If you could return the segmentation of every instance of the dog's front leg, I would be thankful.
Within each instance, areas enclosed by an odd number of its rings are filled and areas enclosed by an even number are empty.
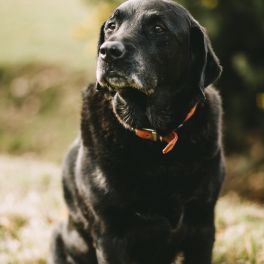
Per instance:
[[[170,227],[166,219],[161,218],[157,218],[149,220],[134,219],[130,224],[123,218],[118,227],[118,233],[117,230],[117,226],[111,228],[107,231],[98,235],[96,241],[96,249],[98,264],[167,264],[172,263],[174,255],[174,251],[170,241]],[[123,224],[124,226],[120,229]]]
[[[185,208],[185,215],[183,227],[185,235],[184,236],[183,246],[184,260],[184,264],[212,264],[212,253],[215,237],[214,214],[214,202],[210,203],[207,203],[200,200],[195,200],[188,204]]]
[[[69,221],[65,223],[60,224],[54,232],[51,246],[51,250],[50,255],[48,260],[48,264],[98,264],[96,257],[95,250],[90,239],[86,241],[77,228]]]
[[[193,235],[186,241],[184,251],[184,264],[211,264],[212,262],[212,252],[214,241],[214,226],[210,226],[197,230],[193,230]]]

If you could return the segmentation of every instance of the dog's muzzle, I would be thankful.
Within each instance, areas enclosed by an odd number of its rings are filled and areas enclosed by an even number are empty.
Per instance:
[[[119,91],[124,88],[130,88],[135,89],[147,95],[153,94],[157,81],[152,79],[154,79],[152,74],[150,78],[146,78],[145,67],[144,67],[142,58],[138,54],[133,46],[128,44],[126,45],[120,41],[105,41],[99,49],[98,59],[97,66],[97,81],[102,87],[106,87],[112,91]]]

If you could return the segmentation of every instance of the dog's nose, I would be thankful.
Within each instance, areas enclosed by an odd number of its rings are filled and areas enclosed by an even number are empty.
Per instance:
[[[101,45],[99,52],[101,58],[105,60],[110,59],[115,59],[113,60],[119,59],[123,57],[125,53],[125,47],[121,42],[115,41],[108,41]]]

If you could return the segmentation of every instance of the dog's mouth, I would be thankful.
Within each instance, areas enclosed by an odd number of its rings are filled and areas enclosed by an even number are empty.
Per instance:
[[[153,128],[161,134],[167,134],[171,127],[170,121],[171,117],[169,110],[167,113],[168,107],[167,105],[159,107],[160,102],[154,99],[158,96],[154,90],[155,89],[149,89],[147,85],[142,85],[137,74],[129,74],[123,75],[122,73],[110,71],[101,71],[98,76],[97,81],[103,89],[107,88],[111,93],[113,97],[113,110],[118,119],[123,126],[131,130],[135,128]],[[154,85],[149,87],[155,87]]]
[[[107,86],[116,92],[121,93],[123,93],[123,90],[132,89],[142,93],[146,95],[148,95],[148,93],[146,89],[145,90],[143,86],[141,83],[136,77],[137,76],[125,77],[121,75],[110,75],[105,78],[105,83],[106,81]]]
[[[123,90],[131,89],[137,91],[146,95],[147,96],[151,95],[154,93],[154,89],[149,89],[146,84],[142,81],[138,74],[134,73],[126,74],[122,74],[122,72],[111,71],[103,72],[99,71],[98,73],[97,71],[97,80],[100,85],[107,88],[111,91],[114,92],[123,93]]]
[[[140,91],[142,91],[144,90],[143,87],[139,86],[132,78],[128,78],[120,75],[111,75],[107,77],[106,76],[105,80],[108,86],[110,87],[117,92],[119,92],[126,88],[136,89]]]

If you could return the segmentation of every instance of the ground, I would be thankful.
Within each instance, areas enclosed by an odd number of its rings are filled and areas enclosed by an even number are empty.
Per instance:
[[[0,257],[0,263],[4,263],[17,264],[15,263],[31,264],[46,263],[46,259],[48,252],[51,233],[56,224],[66,218],[67,212],[63,203],[60,182],[61,169],[58,164],[49,163],[37,160],[31,157],[22,157],[0,156]],[[217,206],[217,234],[214,254],[215,264],[260,264],[264,263],[264,245],[263,241],[264,233],[263,225],[264,209],[254,204],[240,200],[236,195],[229,195],[221,198]]]

